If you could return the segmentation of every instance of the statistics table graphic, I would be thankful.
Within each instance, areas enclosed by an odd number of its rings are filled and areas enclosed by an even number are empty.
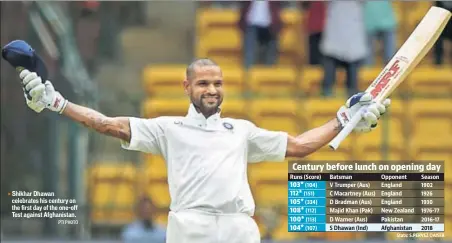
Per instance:
[[[442,161],[390,162],[348,162],[316,161],[301,162],[291,161],[289,165],[288,184],[288,232],[324,232],[328,231],[341,232],[349,231],[354,232],[444,232],[444,165]]]

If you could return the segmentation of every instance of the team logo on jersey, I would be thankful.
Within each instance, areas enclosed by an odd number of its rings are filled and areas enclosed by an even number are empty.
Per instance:
[[[224,121],[223,125],[226,129],[231,130],[233,129],[233,125],[229,123],[225,122]]]

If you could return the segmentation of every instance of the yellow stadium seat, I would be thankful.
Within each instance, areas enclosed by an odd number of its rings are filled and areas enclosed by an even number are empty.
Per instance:
[[[403,19],[404,7],[403,8],[402,2],[396,1],[392,1],[392,4],[395,15],[397,22],[398,24],[399,22],[399,28],[400,26],[401,19]]]
[[[221,117],[226,118],[244,119],[248,120],[248,116],[249,108],[247,105],[246,101],[242,99],[238,99],[228,98],[226,97],[223,102],[221,106]]]
[[[257,94],[262,95],[268,96],[287,95],[292,95],[296,93],[296,71],[290,67],[276,66],[271,67],[259,66],[255,66],[250,69],[248,74],[249,82],[249,87],[251,91]]]
[[[342,99],[331,99],[311,98],[301,102],[304,108],[303,116],[309,130],[323,125],[332,120],[336,118],[337,110],[346,102]],[[333,151],[327,146],[325,146],[318,151],[306,157],[309,160],[348,160],[352,159],[353,154],[352,150],[351,141],[354,141],[354,134],[350,134],[341,144],[337,151]]]
[[[298,31],[291,28],[286,28],[281,31],[280,40],[279,52],[280,52],[279,60],[279,64],[282,65],[289,65],[293,66],[297,64],[297,60],[299,51],[303,44],[300,40]]]
[[[256,98],[250,102],[250,108],[249,112],[253,121],[258,126],[266,129],[273,130],[285,131],[292,135],[297,135],[301,132],[302,126],[301,121],[299,115],[300,108],[295,99],[284,98],[272,99],[260,99]]]
[[[452,163],[452,116],[451,103],[450,99],[418,99],[410,102],[408,109],[411,125],[411,134],[409,146],[411,159],[416,160],[428,161],[429,160],[443,160],[446,165]],[[449,179],[448,175],[446,173],[446,179]]]
[[[256,99],[251,102],[249,111],[251,119],[258,127],[274,131],[283,131],[287,132],[291,135],[296,136],[301,132],[302,128],[301,120],[298,117],[298,111],[297,102],[292,99]],[[250,178],[253,180],[262,178],[283,179],[287,179],[287,163],[276,162],[264,163],[251,164],[250,169]]]
[[[412,135],[410,140],[423,147],[427,146],[432,147],[452,146],[452,99],[416,99],[411,101],[407,107],[411,125],[411,131]]]
[[[197,41],[196,48],[196,57],[208,57],[212,59],[220,65],[236,65],[241,62],[242,58],[241,48],[242,50],[242,39],[240,30],[236,28],[224,28],[220,29],[213,29],[209,31],[201,38]]]
[[[302,115],[303,119],[307,122],[307,129],[312,129],[321,126],[325,124],[329,121],[336,118],[337,112],[340,107],[345,104],[345,100],[338,98],[339,99],[331,98],[311,98],[304,100],[300,101],[300,105],[302,108]]]
[[[154,96],[168,96],[183,97],[184,95],[183,82],[185,78],[186,67],[182,65],[151,65],[145,68],[144,67],[143,77],[144,87],[147,93],[148,94]]]
[[[450,230],[452,227],[452,214],[448,214],[450,215],[446,215],[445,220],[445,235],[444,240],[447,241],[451,241],[452,239],[452,230]]]
[[[451,202],[452,198],[452,182],[450,181],[447,183],[445,183],[444,190],[444,198],[445,202]],[[449,165],[445,165],[446,167]],[[450,214],[450,211],[449,212]]]
[[[250,184],[254,185],[254,184],[258,183],[259,180],[271,179],[280,180],[287,179],[288,170],[287,169],[287,164],[288,160],[287,160],[283,162],[269,162],[253,163],[249,165],[248,174]]]
[[[449,157],[444,163],[445,167],[444,169],[445,176],[445,180],[449,185],[450,194],[451,198],[450,198],[452,201],[452,163],[452,152]]]
[[[362,67],[364,68],[360,69],[358,83],[359,81],[359,89],[364,91],[365,90],[366,90],[371,83],[376,79],[382,70],[382,68],[378,67],[379,68],[374,68]]]
[[[299,64],[299,55],[304,46],[304,42],[300,37],[300,31],[302,27],[302,15],[298,9],[283,9],[281,12],[281,19],[283,24],[279,40],[280,44],[279,50],[280,54],[278,63],[282,65],[287,65],[294,66]]]
[[[212,29],[229,28],[233,27],[237,27],[240,16],[239,11],[232,9],[216,9],[209,8],[205,9],[200,9],[197,13],[196,19],[197,31],[197,35],[202,38],[206,33]]]
[[[168,212],[163,211],[158,213],[157,214],[154,218],[154,219],[157,224],[161,226],[166,227],[168,223]]]
[[[320,93],[322,81],[324,77],[324,73],[323,68],[315,66],[306,66],[301,72],[299,77],[300,77],[298,83],[303,93],[310,95],[316,95]]]
[[[145,172],[146,178],[153,180],[154,179],[162,179],[167,178],[167,170],[166,163],[164,159],[161,155],[146,154]]]
[[[396,47],[397,49],[401,47],[406,40],[407,38],[407,29],[404,24],[405,14],[407,8],[404,5],[405,2],[399,1],[392,1],[395,17],[397,25],[396,31],[397,31],[396,43]]]
[[[281,12],[281,20],[284,26],[284,28],[296,28],[301,29],[302,14],[301,13],[298,9],[283,9]]]
[[[91,214],[91,219],[94,224],[124,224],[132,221],[135,217],[134,208],[138,194],[138,175],[135,167],[131,164],[98,163],[89,168],[88,175],[89,181],[88,188],[89,202],[92,207]]]
[[[147,187],[147,193],[153,201],[155,205],[159,208],[167,208],[170,206],[171,200],[169,193],[169,189],[166,180],[150,180]]]
[[[145,100],[145,101],[142,107],[142,113],[145,118],[153,118],[161,116],[186,116],[190,103],[189,98],[179,99],[170,99],[153,98]]]
[[[405,18],[406,24],[405,26],[407,27],[408,31],[413,31],[417,25],[422,19],[428,11],[432,5],[432,2],[426,1],[418,1],[411,3],[410,11],[405,11]]]
[[[299,76],[298,85],[303,93],[310,96],[314,96],[319,94],[322,89],[322,85],[324,77],[324,72],[322,67],[316,66],[307,66],[302,69]],[[337,69],[336,74],[336,90],[343,90],[344,88],[345,73],[343,69]]]
[[[405,130],[406,120],[406,105],[404,101],[397,99],[391,99],[391,105],[388,111],[379,122],[377,127],[373,132],[362,134],[355,134],[357,143],[356,143],[355,147],[359,152],[357,159],[362,160],[385,160],[384,154],[382,154],[382,149],[385,149],[384,145],[386,145],[388,156],[386,159],[393,160],[402,160],[407,159],[408,154],[407,153],[405,137],[406,129]]]
[[[430,144],[422,145],[420,141],[416,141],[411,144],[410,149],[410,153],[411,159],[421,161],[444,161],[445,166],[452,162],[452,147],[450,144],[444,145],[439,144],[436,146]],[[450,179],[450,175],[446,175],[446,179]]]
[[[415,69],[407,78],[407,82],[403,82],[409,86],[411,92],[419,95],[440,96],[452,96],[452,68],[448,67],[420,67]]]
[[[243,69],[240,65],[222,65],[221,68],[223,76],[223,80],[224,84],[223,88],[225,93],[226,100],[228,98],[226,97],[237,96],[241,96],[242,92],[246,89],[245,82],[245,73]]]

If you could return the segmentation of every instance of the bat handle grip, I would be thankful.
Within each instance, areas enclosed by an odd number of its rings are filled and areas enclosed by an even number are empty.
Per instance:
[[[358,111],[352,118],[344,127],[334,139],[329,143],[329,147],[333,149],[333,150],[337,150],[337,149],[342,141],[350,134],[362,118],[362,115],[366,108],[365,107],[361,107]]]

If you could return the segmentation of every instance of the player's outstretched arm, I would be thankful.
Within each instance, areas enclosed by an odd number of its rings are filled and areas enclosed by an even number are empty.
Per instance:
[[[86,127],[93,129],[99,133],[107,135],[121,139],[129,143],[131,138],[131,133],[129,121],[129,117],[108,117],[95,110],[72,103],[68,101],[66,106],[62,113],[60,113],[71,119],[82,124]]]
[[[338,119],[334,119],[319,127],[310,130],[306,132],[295,137],[289,135],[286,156],[289,157],[296,157],[301,158],[306,156],[316,151],[326,145],[330,141],[339,133],[342,128],[342,126]]]
[[[372,96],[368,93],[358,93],[349,98],[344,106],[341,107],[337,113],[337,117],[331,120],[322,126],[315,128],[295,137],[289,135],[288,140],[286,157],[295,157],[302,158],[320,149],[332,140],[351,119],[358,111],[361,107],[366,106],[367,108],[363,114],[356,114],[362,116],[362,119],[355,128],[354,131],[359,132],[368,132],[374,129],[377,125],[378,120],[386,111],[390,104],[390,100],[386,99],[381,103],[377,103],[373,101]]]
[[[93,129],[100,133],[118,138],[130,143],[131,133],[129,121],[128,117],[108,117],[92,109],[72,103],[67,100],[58,92],[54,88],[50,81],[42,82],[41,78],[34,73],[24,69],[19,75],[22,81],[24,92],[24,94],[28,107],[38,113],[45,109],[47,109],[62,114],[71,119],[82,124],[86,127]]]

